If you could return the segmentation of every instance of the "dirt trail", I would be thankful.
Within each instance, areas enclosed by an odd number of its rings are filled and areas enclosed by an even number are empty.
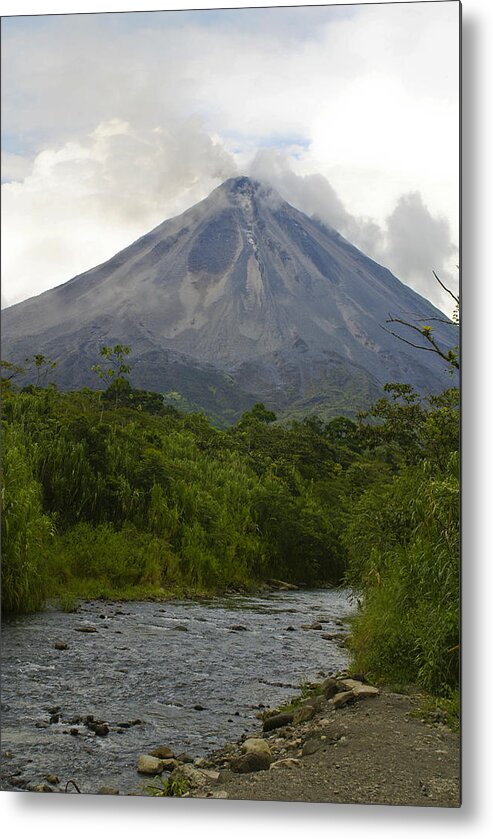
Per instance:
[[[258,733],[270,746],[273,764],[268,770],[239,774],[230,770],[230,761],[241,754],[241,743],[231,745],[211,756],[204,765],[220,771],[218,780],[190,793],[192,797],[223,797],[241,799],[452,807],[460,807],[460,775],[459,736],[443,724],[430,724],[415,716],[419,706],[420,696],[404,695],[382,690],[378,696],[358,700],[336,709],[330,700],[319,699],[315,715],[309,721],[283,727],[267,733]],[[286,762],[275,765],[280,760]]]

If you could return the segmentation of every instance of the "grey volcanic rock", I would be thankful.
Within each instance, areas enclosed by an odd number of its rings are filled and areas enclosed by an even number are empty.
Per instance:
[[[290,206],[273,190],[247,178],[233,178],[220,185],[210,196],[178,217],[168,220],[103,264],[43,294],[2,311],[2,358],[21,364],[25,357],[39,352],[57,360],[56,381],[63,389],[99,385],[90,369],[102,345],[123,342],[132,345],[132,385],[150,390],[180,393],[189,404],[231,421],[258,400],[277,411],[348,413],[369,403],[389,380],[408,382],[423,392],[436,392],[448,385],[443,363],[431,353],[422,353],[395,339],[382,328],[390,312],[414,321],[441,315],[431,304],[348,243],[339,234]],[[451,339],[446,326],[436,325],[435,333],[445,343]]]

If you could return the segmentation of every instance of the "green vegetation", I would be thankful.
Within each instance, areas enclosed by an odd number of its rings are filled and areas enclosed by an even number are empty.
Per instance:
[[[53,363],[41,356],[34,356],[36,383],[20,389],[15,386],[16,367],[3,363],[2,607],[5,615],[38,609],[50,597],[70,612],[81,598],[159,598],[217,593],[231,589],[250,591],[271,577],[306,586],[350,584],[359,593],[363,604],[354,621],[352,643],[355,667],[377,679],[406,684],[413,682],[434,694],[452,697],[458,683],[459,641],[458,412],[455,388],[424,402],[406,385],[387,385],[385,395],[357,422],[341,416],[327,421],[313,416],[283,425],[262,404],[251,407],[232,428],[218,430],[202,413],[182,413],[154,393],[134,389],[129,382],[128,346],[104,347],[95,372],[107,386],[105,391],[60,392],[52,385],[40,382]]]
[[[364,591],[364,607],[353,622],[352,645],[356,669],[369,673],[377,679],[404,684],[415,683],[433,694],[452,696],[459,682],[459,517],[458,428],[457,391],[449,391],[432,401],[432,410],[424,411],[409,392],[388,387],[394,398],[379,410],[384,422],[366,429],[375,450],[383,446],[393,470],[366,489],[356,501],[343,538],[348,551],[347,582]],[[403,422],[395,422],[400,412]]]
[[[159,776],[157,776],[153,779],[153,783],[144,786],[144,792],[148,795],[155,797],[181,797],[190,790],[190,783],[185,777],[169,778],[163,779]]]

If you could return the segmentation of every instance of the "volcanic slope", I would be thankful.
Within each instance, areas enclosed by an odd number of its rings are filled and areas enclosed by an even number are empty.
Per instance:
[[[2,314],[2,358],[21,365],[27,356],[40,352],[57,361],[57,384],[64,389],[98,385],[92,368],[102,345],[123,342],[132,346],[132,385],[168,394],[183,405],[201,409],[224,422],[233,421],[257,400],[286,416],[317,412],[323,415],[352,414],[375,398],[386,381],[408,382],[422,392],[438,392],[448,385],[444,363],[431,353],[419,352],[382,329],[390,313],[418,323],[444,315],[333,230],[292,207],[271,188],[245,177],[227,180],[205,199],[178,217],[166,221],[108,261],[47,292],[6,309]],[[454,343],[451,328],[434,322],[435,333],[445,345]]]

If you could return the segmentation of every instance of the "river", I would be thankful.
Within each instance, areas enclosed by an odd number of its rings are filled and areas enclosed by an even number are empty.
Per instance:
[[[177,755],[183,751],[196,758],[259,728],[256,716],[260,707],[278,705],[296,693],[301,681],[316,680],[347,665],[347,653],[337,642],[324,639],[321,635],[341,631],[340,623],[354,610],[348,590],[301,590],[250,597],[236,596],[197,602],[190,601],[110,603],[84,601],[74,614],[52,609],[2,623],[2,721],[3,789],[32,787],[50,774],[58,775],[62,788],[68,779],[74,779],[82,792],[96,792],[102,786],[115,786],[121,793],[140,792],[145,781],[135,770],[137,756],[161,745],[169,745]],[[83,723],[87,714],[106,722],[110,732],[99,737]],[[314,621],[323,622],[323,631],[301,629]],[[67,649],[55,649],[56,641],[64,643]]]

